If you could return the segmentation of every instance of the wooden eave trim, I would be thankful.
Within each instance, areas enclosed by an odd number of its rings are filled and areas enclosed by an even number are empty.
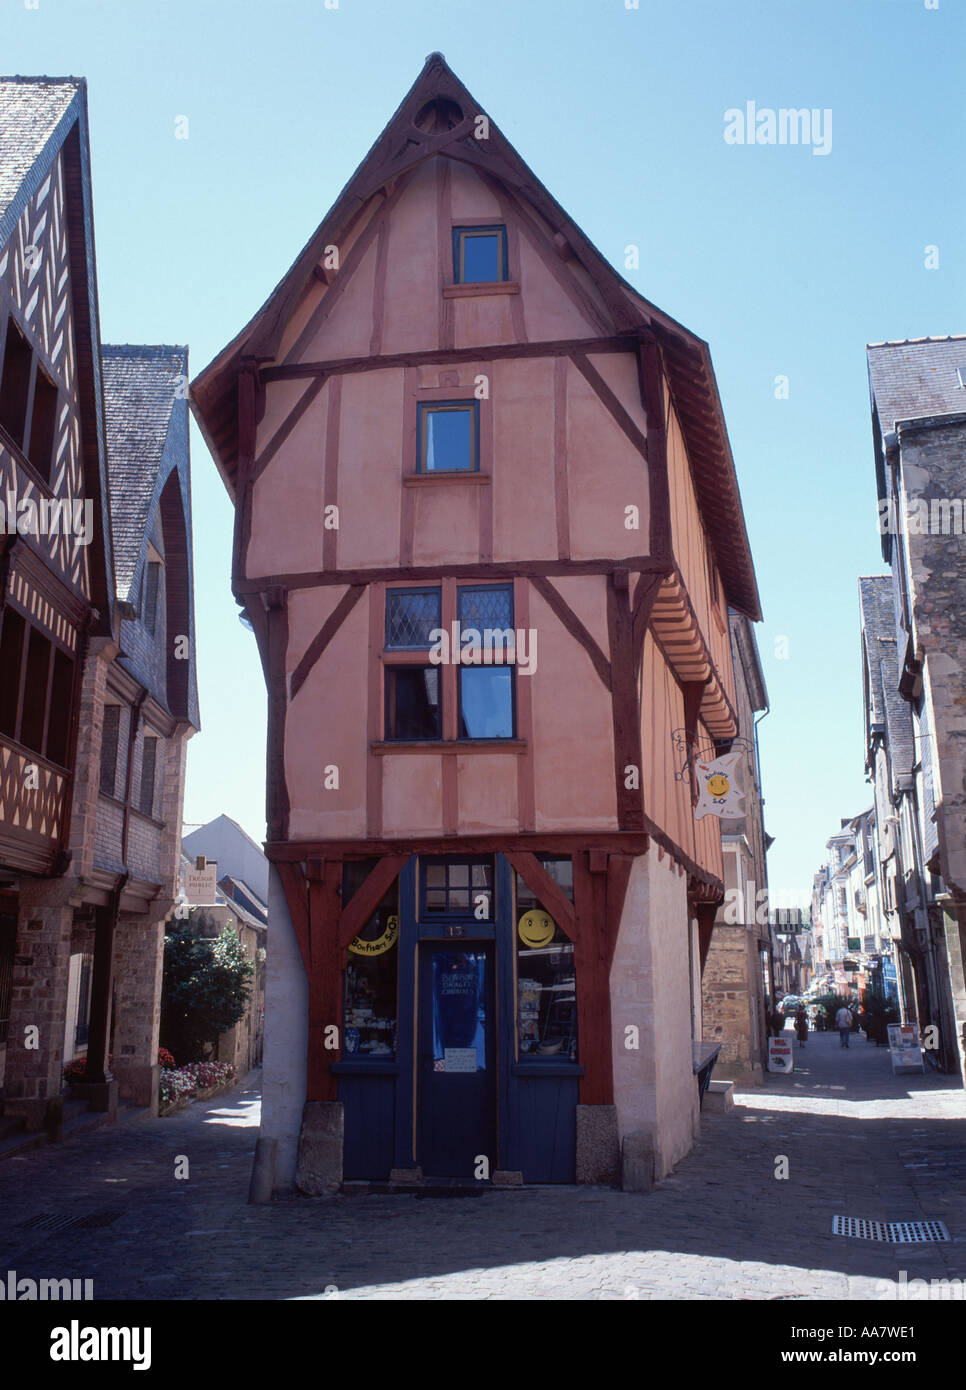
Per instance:
[[[423,350],[265,366],[260,369],[260,378],[264,383],[325,375],[343,375],[359,372],[397,369],[412,366],[460,364],[517,358],[569,356],[576,351],[597,354],[634,352],[635,344],[626,338],[606,337],[548,340],[540,342],[484,345],[458,348],[427,348]]]
[[[616,564],[636,574],[667,573],[667,562],[648,556],[637,556],[583,560],[514,561],[418,566],[383,566],[371,568],[272,574],[234,581],[233,591],[239,602],[247,607],[250,596],[267,593],[274,589],[295,590],[316,588],[320,586],[428,581],[447,577],[459,580],[516,577],[531,579],[542,576],[570,576],[611,573]]]

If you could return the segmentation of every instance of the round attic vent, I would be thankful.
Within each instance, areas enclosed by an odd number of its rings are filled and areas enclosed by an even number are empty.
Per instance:
[[[463,119],[463,112],[458,104],[446,98],[437,98],[425,104],[417,114],[414,123],[417,128],[427,134],[441,133],[458,125]]]

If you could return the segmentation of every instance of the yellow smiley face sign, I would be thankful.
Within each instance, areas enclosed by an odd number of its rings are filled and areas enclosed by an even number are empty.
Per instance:
[[[524,945],[531,948],[547,946],[552,940],[556,930],[554,921],[546,911],[537,909],[526,913],[520,919],[518,925],[518,934]]]
[[[374,940],[366,940],[358,936],[349,943],[348,949],[355,954],[362,956],[376,956],[385,953],[395,944],[399,933],[399,923],[398,916],[394,915],[387,919],[386,927],[382,935]]]
[[[709,794],[715,798],[721,798],[727,796],[730,790],[730,784],[728,778],[721,774],[717,773],[712,775],[708,780],[707,785]]]

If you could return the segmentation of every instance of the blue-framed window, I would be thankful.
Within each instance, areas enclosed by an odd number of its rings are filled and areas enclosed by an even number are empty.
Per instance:
[[[414,588],[410,589],[389,589],[386,596],[386,626],[385,645],[387,649],[401,649],[418,650],[429,648],[433,642],[429,634],[441,627],[441,588]]]
[[[464,651],[468,649],[478,652],[478,665],[460,665],[458,672],[458,725],[460,739],[512,739],[515,735],[516,719],[513,612],[513,585],[497,586],[460,586],[457,595],[457,609]],[[473,641],[466,643],[467,633],[472,635]]]
[[[469,856],[461,859],[425,857],[419,861],[419,899],[421,920],[464,918],[471,918],[483,922],[494,921],[494,861],[492,856]]]
[[[521,876],[515,874],[516,913],[515,934],[517,954],[517,1006],[520,1055],[528,1060],[577,1061],[577,1008],[574,945],[543,906]],[[572,859],[540,854],[538,858],[546,872],[569,898],[573,900]]]
[[[349,946],[343,982],[344,1059],[389,1061],[395,1058],[397,1046],[399,947],[399,880],[389,887],[373,914]],[[356,861],[345,861],[343,869],[342,903],[346,906],[379,861],[375,858]]]
[[[506,227],[495,224],[490,226],[472,227],[453,227],[454,279],[456,283],[494,283],[508,280]]]
[[[478,401],[462,401],[420,403],[418,407],[418,471],[423,473],[479,471],[479,418]]]

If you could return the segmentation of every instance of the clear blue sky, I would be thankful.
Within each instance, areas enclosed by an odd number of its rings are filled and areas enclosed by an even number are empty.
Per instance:
[[[642,0],[636,11],[620,0],[342,0],[331,10],[320,0],[38,0],[0,1],[3,71],[88,78],[101,321],[104,341],[187,343],[195,376],[250,317],[289,266],[434,49],[438,49],[554,195],[618,269],[628,244],[640,246],[640,269],[625,272],[642,293],[710,343],[739,475],[765,615],[759,637],[772,708],[761,729],[771,881],[777,892],[806,894],[830,833],[872,800],[863,772],[857,576],[880,571],[864,344],[874,340],[965,332],[963,155],[966,4],[957,0],[806,0]],[[186,821],[198,822],[227,811],[259,841],[264,837],[264,692],[253,639],[239,624],[229,587],[232,507],[197,431],[192,442],[198,652],[203,730],[189,746]],[[751,100],[760,108],[806,107],[832,110],[832,151],[817,157],[808,147],[726,145],[723,112]],[[777,374],[790,377],[790,399],[773,398]],[[929,245],[939,247],[939,269],[923,267]],[[174,139],[178,116],[189,119],[189,139]],[[776,641],[785,637],[788,659],[776,659]]]

